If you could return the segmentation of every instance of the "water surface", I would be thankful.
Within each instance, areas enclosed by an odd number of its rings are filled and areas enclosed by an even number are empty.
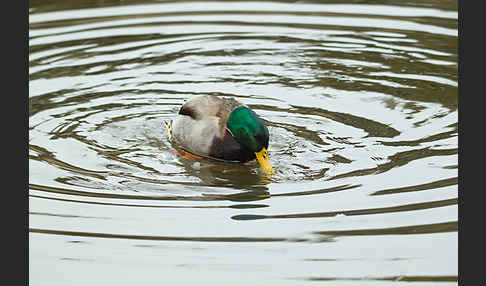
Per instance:
[[[32,285],[61,285],[112,284],[227,285],[315,285],[457,285],[458,183],[457,4],[452,1],[408,3],[390,1],[322,3],[260,2],[111,2],[30,2],[29,18],[29,280]],[[256,162],[237,164],[190,160],[179,157],[168,140],[163,122],[171,119],[186,99],[202,94],[234,97],[250,106],[267,122],[270,134],[270,159],[277,173],[271,177],[263,176]]]

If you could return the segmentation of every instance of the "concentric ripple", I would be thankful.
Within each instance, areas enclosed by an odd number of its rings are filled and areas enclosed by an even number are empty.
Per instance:
[[[449,5],[426,7],[367,4],[324,4],[260,2],[188,2],[184,1],[92,7],[73,9],[31,5],[29,24],[29,204],[31,277],[52,285],[52,279],[43,275],[45,263],[77,277],[76,267],[113,274],[125,268],[141,280],[158,281],[150,269],[163,263],[156,256],[168,256],[161,271],[172,280],[190,284],[186,272],[198,269],[203,280],[214,274],[240,285],[267,279],[279,285],[298,285],[309,280],[332,283],[391,281],[457,283],[457,184],[458,138],[457,9]],[[270,159],[277,173],[270,178],[262,174],[256,162],[236,164],[182,159],[168,140],[164,122],[170,120],[187,98],[203,94],[234,97],[252,107],[268,124],[270,135]],[[76,282],[85,284],[97,278],[81,276]],[[233,279],[239,270],[247,274],[247,279]],[[137,266],[143,260],[148,269]],[[67,244],[73,240],[87,243]]]

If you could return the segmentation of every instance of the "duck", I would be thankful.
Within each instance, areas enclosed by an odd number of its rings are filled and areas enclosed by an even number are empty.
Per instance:
[[[224,97],[213,95],[200,95],[191,98],[182,105],[175,117],[166,123],[169,141],[193,157],[205,158],[228,162],[238,162],[243,163],[256,159],[264,172],[270,175],[275,172],[270,162],[268,149],[269,143],[269,132],[265,123],[250,107],[231,97]]]

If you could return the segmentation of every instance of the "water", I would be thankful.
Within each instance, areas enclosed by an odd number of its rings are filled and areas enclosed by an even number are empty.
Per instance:
[[[31,285],[132,285],[139,282],[148,285],[310,285],[458,285],[458,183],[457,4],[453,1],[406,2],[378,1],[371,3],[348,1],[318,3],[262,2],[169,2],[55,1],[40,3],[31,0],[29,15],[29,280]],[[267,122],[270,133],[270,160],[277,173],[269,178],[260,173],[256,161],[238,165],[179,158],[168,141],[163,122],[171,119],[185,99],[202,94],[234,97],[252,107]]]

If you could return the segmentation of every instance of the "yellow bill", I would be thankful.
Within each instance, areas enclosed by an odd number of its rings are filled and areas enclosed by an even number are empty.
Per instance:
[[[267,148],[261,148],[263,149],[258,152],[255,152],[256,157],[260,165],[265,171],[269,175],[274,173],[274,169],[273,169],[269,160]]]

